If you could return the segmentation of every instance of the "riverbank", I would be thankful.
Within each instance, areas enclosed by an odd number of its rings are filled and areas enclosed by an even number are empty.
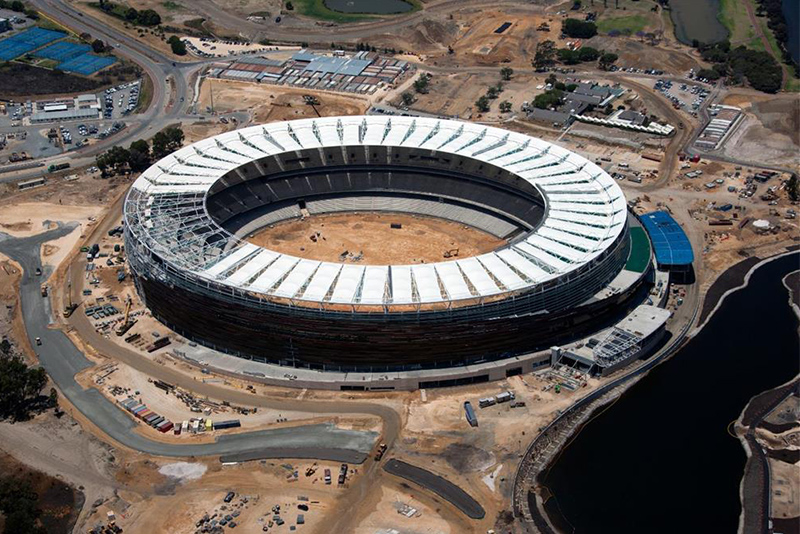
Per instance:
[[[575,532],[612,533],[639,532],[642,524],[651,525],[651,532],[675,532],[692,523],[698,531],[729,532],[737,530],[740,506],[738,489],[746,459],[739,444],[725,430],[755,393],[785,382],[797,373],[797,361],[789,356],[799,351],[795,319],[786,306],[786,292],[778,275],[795,269],[800,254],[769,258],[748,270],[741,288],[726,291],[718,309],[708,316],[707,325],[673,356],[630,387],[628,392],[613,405],[592,419],[569,444],[540,480],[555,496],[546,511],[559,509]],[[771,318],[754,336],[755,323],[761,317]],[[597,494],[612,494],[614,499],[597,499]],[[756,367],[748,357],[758,354],[759,363]],[[670,517],[663,517],[662,510],[671,509]],[[764,343],[769,343],[771,350],[764,354]],[[727,384],[727,388],[715,388],[712,384]],[[704,443],[699,451],[696,443]]]

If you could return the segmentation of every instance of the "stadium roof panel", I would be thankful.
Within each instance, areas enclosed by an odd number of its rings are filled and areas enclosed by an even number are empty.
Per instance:
[[[624,230],[627,215],[624,196],[615,181],[595,164],[563,148],[529,136],[479,124],[420,117],[345,116],[308,119],[260,125],[221,134],[186,147],[152,165],[134,184],[126,204],[126,216],[132,224],[129,231],[176,268],[188,271],[202,279],[236,289],[306,301],[369,305],[413,304],[477,298],[530,289],[543,282],[566,275],[601,256]],[[424,265],[362,266],[313,261],[261,249],[223,230],[209,215],[204,203],[213,185],[231,171],[251,162],[262,173],[260,158],[299,150],[360,145],[417,147],[460,156],[499,167],[529,182],[541,195],[547,208],[539,226],[514,244],[476,257]],[[182,228],[188,221],[180,218],[182,201],[191,207],[191,225],[226,241],[206,255],[201,245],[166,236],[169,228]],[[255,203],[246,198],[238,201],[248,206]]]
[[[693,262],[694,256],[690,241],[679,224],[666,211],[656,211],[644,214],[639,218],[649,235],[655,252],[656,260],[659,265],[672,266],[687,266]]]

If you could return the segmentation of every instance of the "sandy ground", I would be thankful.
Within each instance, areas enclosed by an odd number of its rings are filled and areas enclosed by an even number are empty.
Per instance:
[[[280,515],[287,523],[281,527],[275,526],[277,532],[289,532],[289,525],[296,525],[298,514],[303,514],[306,523],[297,529],[309,533],[326,533],[325,524],[331,513],[337,513],[336,504],[343,490],[336,485],[335,477],[339,468],[338,464],[324,463],[315,464],[316,472],[308,478],[305,474],[307,468],[312,466],[311,462],[297,463],[260,462],[237,466],[221,466],[217,463],[210,462],[206,473],[198,479],[186,481],[165,478],[159,495],[132,505],[119,524],[128,532],[143,533],[191,534],[195,531],[195,523],[206,514],[210,516],[216,513],[218,519],[227,514],[236,513],[237,532],[250,533],[262,532],[262,527],[273,517],[272,506],[281,505]],[[334,481],[330,486],[324,484],[323,475],[326,468],[331,470]],[[222,501],[229,490],[237,493],[231,504],[226,504]],[[295,469],[299,472],[297,479],[288,478]],[[309,506],[307,512],[298,508],[300,503]]]
[[[458,258],[468,257],[494,250],[506,242],[470,227],[448,221],[405,214],[387,214],[365,213],[323,215],[285,222],[262,230],[247,239],[253,243],[283,253],[324,261],[342,262],[342,254],[346,254],[346,262],[357,261],[352,256],[364,255],[358,264],[412,264],[443,261],[445,252],[458,249]],[[391,229],[390,224],[402,224],[402,229]],[[391,239],[392,247],[386,247],[386,239]]]
[[[236,111],[248,111],[257,123],[261,123],[298,118],[306,118],[318,116],[313,107],[304,103],[303,94],[309,94],[309,90],[264,84],[214,79],[206,79],[201,86],[198,109],[206,111],[210,110],[213,95],[213,108],[216,113]],[[321,103],[315,107],[321,116],[354,115],[363,113],[369,106],[368,100],[364,98],[323,93],[315,90],[314,94]]]

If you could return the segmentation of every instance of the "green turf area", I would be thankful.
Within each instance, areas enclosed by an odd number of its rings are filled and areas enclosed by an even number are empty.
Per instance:
[[[734,45],[742,44],[748,42],[754,35],[751,22],[748,14],[746,2],[753,0],[721,0],[719,10],[719,20],[728,30],[730,35],[729,40]]]
[[[800,79],[794,77],[790,77],[786,82],[785,91],[790,92],[800,92]]]
[[[606,34],[612,31],[617,31],[623,33],[633,34],[639,31],[643,31],[650,24],[650,20],[645,15],[632,15],[615,18],[602,19],[597,22],[598,33]]]
[[[164,2],[163,1],[162,6],[169,11],[174,11],[183,9],[182,5],[177,3],[170,0],[168,0]]]
[[[645,271],[648,265],[650,258],[650,245],[645,230],[641,227],[632,226],[630,230],[631,247],[628,260],[625,266],[627,270],[640,273]]]
[[[325,5],[324,0],[291,0],[296,12],[302,15],[318,19],[343,23],[352,22],[356,22],[377,17],[390,16],[392,15],[377,15],[373,14],[345,13],[338,12],[330,9]],[[420,0],[404,0],[413,6],[413,9],[403,14],[406,15],[422,8]]]

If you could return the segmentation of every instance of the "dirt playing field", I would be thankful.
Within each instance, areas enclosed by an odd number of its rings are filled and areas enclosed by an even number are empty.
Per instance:
[[[503,245],[505,241],[470,227],[440,219],[404,214],[350,213],[317,216],[284,222],[262,230],[247,239],[251,242],[279,252],[322,261],[344,261],[362,264],[414,264],[443,261],[445,252],[457,249],[459,258],[485,253]],[[391,228],[390,224],[399,224],[403,227],[398,229]]]

